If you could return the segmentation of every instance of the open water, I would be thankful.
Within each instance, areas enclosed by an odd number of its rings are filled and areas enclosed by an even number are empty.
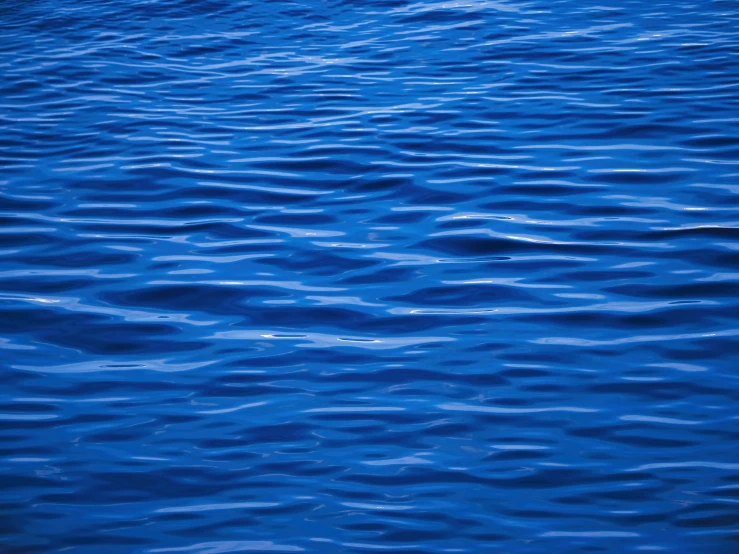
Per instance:
[[[0,550],[4,554],[223,554],[232,552],[549,554],[666,552],[678,554],[734,554],[739,546],[739,3],[726,0],[361,0],[2,0],[0,12]]]

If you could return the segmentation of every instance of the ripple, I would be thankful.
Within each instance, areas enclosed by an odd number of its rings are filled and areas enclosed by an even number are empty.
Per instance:
[[[158,0],[5,1],[0,46],[5,79],[0,83],[0,345],[3,386],[0,390],[0,525],[4,549],[11,553],[253,552],[623,552],[732,553],[736,547],[737,429],[738,265],[736,93],[739,10],[730,2],[635,2],[601,5],[564,0],[328,1]]]

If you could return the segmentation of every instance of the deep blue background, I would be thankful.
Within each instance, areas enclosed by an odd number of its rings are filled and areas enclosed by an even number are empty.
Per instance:
[[[0,5],[0,546],[2,554],[79,554],[280,552],[497,553],[650,552],[731,554],[739,551],[739,382],[738,378],[739,210],[739,5],[733,1],[384,1],[4,0]]]

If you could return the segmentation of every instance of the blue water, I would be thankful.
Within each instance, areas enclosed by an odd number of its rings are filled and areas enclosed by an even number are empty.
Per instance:
[[[732,1],[348,0],[4,0],[0,12],[0,537],[2,554],[219,554],[235,552],[548,554],[650,552],[732,554],[739,551],[739,217],[739,4]]]

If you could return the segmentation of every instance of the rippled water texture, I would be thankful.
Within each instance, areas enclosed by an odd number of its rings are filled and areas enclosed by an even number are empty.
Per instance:
[[[732,554],[739,551],[739,217],[739,64],[739,5],[736,1],[534,1],[4,0],[1,7],[0,158],[0,541],[2,554],[80,554],[280,552],[434,554],[448,552],[516,554],[662,551],[680,554]]]

